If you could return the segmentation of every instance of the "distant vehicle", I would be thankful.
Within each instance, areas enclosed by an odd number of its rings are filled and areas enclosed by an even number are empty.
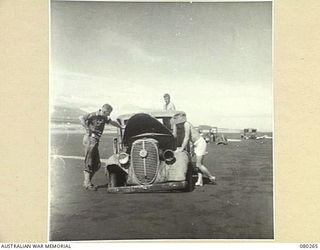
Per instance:
[[[272,136],[264,135],[260,136],[259,136],[255,139],[272,139]]]
[[[218,135],[216,141],[216,145],[228,145],[228,140],[223,134],[219,134],[221,135]]]
[[[256,139],[257,137],[257,129],[251,128],[245,128],[243,132],[243,134],[241,134],[241,139]]]
[[[149,192],[181,190],[182,191],[192,191],[194,187],[192,177],[192,165],[190,153],[186,151],[175,153],[175,140],[171,130],[171,120],[174,115],[185,112],[179,111],[158,111],[160,112],[130,114],[118,116],[117,120],[124,128],[118,130],[118,137],[114,139],[114,153],[106,162],[106,173],[109,177],[108,192],[115,193]]]
[[[198,127],[198,131],[205,140],[207,143],[216,141],[216,140],[218,133],[218,129],[217,127],[213,127],[208,125],[199,125]]]

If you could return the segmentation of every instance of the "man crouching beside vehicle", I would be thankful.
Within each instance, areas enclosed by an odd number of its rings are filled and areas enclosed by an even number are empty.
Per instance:
[[[117,122],[113,121],[109,117],[113,109],[111,105],[105,104],[98,111],[81,116],[79,118],[82,125],[85,128],[86,132],[83,139],[83,144],[85,147],[85,157],[84,164],[85,162],[84,173],[84,181],[83,185],[85,189],[90,190],[96,191],[97,187],[91,182],[94,175],[101,167],[100,157],[98,148],[100,139],[104,130],[105,124],[109,124],[119,128],[122,128]]]

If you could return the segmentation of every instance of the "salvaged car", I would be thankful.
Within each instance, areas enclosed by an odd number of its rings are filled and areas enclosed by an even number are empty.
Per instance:
[[[224,134],[221,133],[220,135],[217,135],[216,141],[216,145],[228,145],[228,141],[226,137],[225,138]]]
[[[246,128],[243,130],[243,134],[241,134],[241,139],[256,139],[257,135],[257,129],[251,128]]]
[[[215,142],[218,134],[218,129],[217,127],[213,127],[208,125],[199,125],[198,127],[198,131],[205,140],[207,143],[214,142]]]
[[[118,136],[114,140],[114,153],[106,162],[106,174],[108,177],[108,192],[113,193],[151,192],[180,190],[183,191],[192,191],[194,187],[192,177],[192,164],[190,155],[188,151],[179,152],[175,152],[177,140],[173,136],[171,128],[171,122],[174,115],[185,112],[177,111],[159,111],[159,112],[122,115],[116,119],[124,128],[118,130]]]

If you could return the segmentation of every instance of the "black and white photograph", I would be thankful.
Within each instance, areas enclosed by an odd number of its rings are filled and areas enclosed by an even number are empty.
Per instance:
[[[273,130],[273,1],[207,1],[203,2],[171,1],[68,1],[50,0],[50,14],[49,147],[49,216],[48,241],[113,241],[136,240],[275,240],[274,197]]]

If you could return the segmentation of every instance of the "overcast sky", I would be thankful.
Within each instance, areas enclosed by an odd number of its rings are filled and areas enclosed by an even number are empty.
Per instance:
[[[51,8],[51,67],[50,98],[53,104],[78,107],[86,111],[94,111],[105,103],[109,103],[114,107],[113,118],[124,113],[162,109],[164,93],[169,93],[177,109],[185,111],[189,120],[195,125],[207,124],[225,128],[237,128],[254,127],[261,131],[272,131],[272,2],[230,3],[190,3],[96,2],[53,2]]]

